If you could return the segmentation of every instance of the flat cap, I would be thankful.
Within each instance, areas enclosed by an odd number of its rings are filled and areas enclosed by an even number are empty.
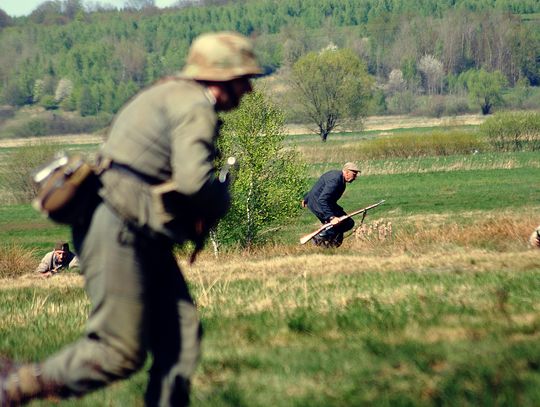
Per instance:
[[[57,251],[69,251],[69,245],[67,242],[61,241],[57,241],[54,247],[54,250]]]
[[[355,172],[360,173],[361,171],[357,165],[353,162],[348,162],[344,164],[343,169],[344,170],[352,171]]]

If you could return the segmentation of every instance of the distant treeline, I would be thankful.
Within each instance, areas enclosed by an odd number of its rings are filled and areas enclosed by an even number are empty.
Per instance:
[[[82,116],[104,112],[113,113],[139,89],[162,76],[174,73],[182,66],[191,41],[202,32],[217,30],[235,30],[254,38],[259,57],[267,73],[292,65],[307,52],[330,46],[351,48],[366,61],[369,71],[382,85],[396,79],[389,74],[399,71],[405,85],[413,92],[442,93],[451,91],[452,78],[471,69],[502,72],[511,87],[520,80],[530,86],[540,86],[540,15],[540,3],[536,0],[294,0],[208,1],[178,2],[178,7],[162,10],[155,8],[153,0],[131,0],[133,7],[120,10],[86,6],[81,0],[45,1],[27,17],[12,18],[0,9],[0,103],[18,106],[38,104],[50,109],[61,108],[68,111],[79,111]],[[442,75],[425,74],[431,66],[422,66],[422,58]]]

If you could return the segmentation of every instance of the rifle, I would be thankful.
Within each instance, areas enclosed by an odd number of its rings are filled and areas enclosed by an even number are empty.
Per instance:
[[[365,208],[354,211],[348,214],[342,216],[338,218],[338,224],[344,220],[361,213],[364,213],[364,218],[368,210],[372,209],[380,205],[386,201],[382,199],[380,202],[376,203]],[[335,226],[335,225],[330,223],[326,223],[319,228],[315,231],[301,237],[300,242],[301,244],[305,244],[318,234],[323,231],[331,228]]]

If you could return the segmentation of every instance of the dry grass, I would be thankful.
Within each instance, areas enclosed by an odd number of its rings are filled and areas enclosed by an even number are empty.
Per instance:
[[[422,117],[402,116],[398,115],[394,116],[376,116],[368,117],[364,124],[364,130],[389,130],[403,128],[432,127],[440,126],[441,127],[449,127],[471,125],[479,125],[485,121],[485,117],[477,114],[469,114],[465,115],[460,115],[449,117],[436,118],[430,117]]]
[[[392,235],[381,241],[376,234],[370,239],[356,239],[354,234],[347,238],[340,249],[322,249],[310,245],[277,246],[244,252],[227,253],[216,259],[208,251],[203,253],[194,266],[189,266],[184,257],[180,259],[184,272],[197,291],[199,307],[208,311],[237,312],[239,308],[248,313],[274,309],[293,309],[304,305],[308,297],[308,281],[315,277],[321,286],[332,283],[333,279],[351,274],[370,272],[390,273],[429,272],[486,273],[494,270],[525,271],[540,267],[540,252],[528,248],[527,239],[532,229],[537,226],[536,210],[532,209],[523,213],[473,212],[461,214],[458,220],[450,215],[415,216],[393,220]],[[247,293],[241,298],[232,294],[234,285],[240,283],[257,285],[252,297]],[[334,305],[344,305],[358,297],[358,292],[342,290],[339,296],[333,299]],[[392,288],[385,292],[378,293],[378,300],[392,304],[401,295]],[[457,301],[466,301],[468,286],[454,292]],[[410,291],[419,287],[404,287]],[[325,308],[322,300],[318,306]],[[381,219],[378,224],[385,224]],[[404,296],[412,295],[408,292]]]
[[[377,233],[373,233],[369,238],[353,236],[349,244],[352,248],[366,250],[380,250],[384,248],[388,251],[394,252],[428,252],[437,248],[485,248],[495,250],[518,250],[526,248],[531,231],[536,227],[539,221],[536,209],[523,210],[519,213],[511,212],[474,212],[455,214],[438,214],[427,216],[413,216],[406,219],[401,218],[377,219],[371,224],[380,224],[392,223],[392,236],[381,239]]]
[[[307,276],[324,276],[355,274],[361,272],[404,272],[416,270],[455,270],[460,269],[478,272],[488,272],[494,269],[507,270],[526,270],[532,267],[540,267],[540,256],[537,251],[526,249],[502,253],[479,249],[456,249],[450,252],[442,248],[424,253],[400,252],[381,254],[376,254],[359,251],[346,250],[341,253],[336,250],[331,254],[315,248],[302,255],[277,257],[269,260],[247,259],[241,256],[225,259],[213,259],[209,257],[198,261],[190,267],[184,259],[180,260],[184,272],[190,281],[197,285],[203,284],[210,289],[218,283],[222,284],[242,280],[268,280],[268,284],[275,284],[269,280],[279,278],[296,278],[301,279]]]
[[[49,278],[43,278],[38,274],[27,270],[24,274],[20,275],[15,278],[4,278],[0,280],[0,289],[4,289],[7,290],[12,289],[29,288],[37,286],[47,289],[71,287],[83,287],[84,283],[83,276],[73,273],[59,273]],[[32,264],[32,271],[36,266],[35,260]]]
[[[528,249],[527,238],[538,222],[536,208],[531,208],[518,214],[511,212],[475,212],[461,213],[458,217],[446,214],[442,215],[400,217],[376,220],[371,223],[385,224],[390,220],[393,226],[391,235],[381,241],[376,233],[370,238],[357,239],[354,234],[349,235],[340,249],[323,249],[310,245],[275,245],[244,251],[232,251],[215,258],[210,249],[203,251],[193,266],[187,265],[187,256],[183,255],[178,260],[192,287],[199,306],[206,312],[235,313],[239,312],[254,313],[273,309],[288,310],[304,306],[312,295],[314,277],[320,287],[331,286],[336,278],[361,273],[399,273],[418,272],[487,273],[495,270],[519,272],[540,268],[540,255],[538,251]],[[48,279],[40,279],[30,272],[36,266],[32,253],[15,246],[3,248],[3,270],[13,270],[13,259],[19,259],[17,271],[2,276],[20,276],[16,279],[4,279],[1,283],[2,288],[29,287],[36,285],[43,287],[82,286],[82,277],[68,273]],[[392,304],[404,297],[423,295],[421,286],[405,285],[398,290],[394,287],[380,287],[376,298],[382,303]],[[331,304],[321,298],[316,307],[338,306],[342,307],[355,300],[370,301],[352,287],[340,289]],[[467,301],[469,286],[463,286],[451,293],[456,302]]]
[[[435,272],[462,273],[490,273],[494,271],[511,271],[517,273],[540,268],[540,254],[532,250],[515,251],[502,253],[478,249],[457,249],[451,252],[440,249],[421,254],[407,253],[392,253],[385,256],[359,252],[336,253],[330,256],[325,253],[311,253],[295,256],[275,258],[268,261],[239,258],[222,261],[205,258],[191,267],[184,265],[183,269],[188,280],[194,285],[198,305],[204,313],[228,315],[248,314],[270,311],[287,312],[296,308],[310,306],[322,311],[332,307],[344,308],[348,304],[359,300],[367,304],[375,297],[380,304],[394,304],[404,298],[421,297],[423,289],[415,285],[403,286],[398,289],[391,287],[372,288],[369,295],[360,292],[354,287],[341,286],[339,290],[330,288],[334,286],[336,279],[361,273],[426,273]],[[451,293],[441,287],[448,301],[458,304],[467,304],[471,288],[467,284],[454,289]],[[476,307],[488,309],[494,305],[489,299],[482,305],[476,300]],[[318,286],[323,291],[317,295],[317,301],[313,304],[312,299]],[[325,294],[329,289],[333,293],[330,300]],[[240,282],[244,283],[242,288],[237,288]],[[246,284],[254,288],[246,290]]]
[[[18,147],[42,143],[52,143],[64,145],[67,144],[101,144],[104,140],[104,136],[100,134],[69,134],[65,135],[48,136],[34,137],[16,138],[4,139],[0,139],[0,147],[4,148],[11,147]]]
[[[248,314],[279,309],[285,311],[306,306],[309,297],[313,295],[313,280],[319,287],[332,287],[336,278],[361,273],[407,273],[412,272],[489,273],[495,270],[518,272],[540,268],[540,254],[536,251],[525,249],[514,251],[500,252],[471,248],[459,248],[449,251],[442,247],[421,253],[402,251],[375,254],[360,248],[354,250],[354,243],[343,249],[330,252],[315,248],[305,248],[303,255],[299,252],[272,256],[255,255],[248,257],[239,253],[218,259],[204,255],[192,266],[188,266],[185,259],[180,259],[181,266],[187,279],[193,287],[194,295],[202,312],[219,313],[225,315],[233,315],[239,312]],[[381,304],[394,304],[408,297],[423,297],[423,287],[412,284],[399,287],[382,287],[374,290],[368,295],[358,291],[353,287],[343,287],[336,291],[331,304],[321,297],[315,307],[322,310],[330,306],[345,307],[350,303],[359,300],[368,304],[374,295]],[[82,287],[84,279],[80,276],[67,273],[44,279],[29,273],[15,279],[3,279],[0,284],[2,289],[26,288],[37,286],[44,288]],[[457,303],[466,303],[471,287],[464,285],[450,293],[441,286],[441,294],[445,293],[448,300]],[[256,284],[252,290],[241,288],[242,295],[238,295],[238,283]],[[475,306],[492,307],[490,301]],[[61,312],[48,307],[49,312]]]
[[[3,244],[0,248],[0,278],[15,277],[25,274],[36,267],[35,256],[36,258],[35,251],[31,249],[27,249],[14,243],[9,244]]]

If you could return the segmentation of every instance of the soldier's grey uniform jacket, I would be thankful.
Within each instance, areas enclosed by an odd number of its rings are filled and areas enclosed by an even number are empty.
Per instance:
[[[200,244],[200,225],[207,228],[227,211],[229,197],[226,184],[215,180],[213,164],[218,123],[215,96],[223,96],[214,86],[211,92],[198,81],[228,81],[238,78],[244,81],[261,71],[255,60],[251,41],[236,33],[208,33],[197,38],[191,46],[186,65],[177,77],[164,80],[141,92],[120,111],[100,152],[101,183],[100,194],[102,198],[87,224],[78,223],[72,226],[73,240],[85,279],[85,289],[92,304],[83,337],[36,365],[29,364],[0,375],[0,403],[25,401],[50,395],[65,397],[84,394],[129,376],[144,366],[148,352],[153,356],[145,396],[145,405],[151,407],[178,407],[188,405],[190,384],[200,353],[201,330],[196,308],[173,251],[173,243],[190,238]]]
[[[194,220],[218,218],[226,210],[228,199],[227,187],[213,178],[214,141],[217,136],[217,118],[213,99],[198,82],[181,79],[170,79],[157,84],[141,92],[119,113],[101,150],[104,171],[101,176],[103,203],[98,206],[88,227],[73,227],[73,239],[85,278],[87,291],[92,304],[84,338],[45,361],[42,367],[43,377],[47,382],[57,383],[62,394],[83,394],[131,374],[143,365],[148,351],[154,356],[145,398],[146,406],[182,406],[188,403],[190,378],[195,370],[200,350],[200,326],[195,306],[172,250],[173,240],[180,241],[188,237]],[[173,185],[175,198],[165,223],[155,207],[153,190],[164,185]]]
[[[190,233],[191,224],[195,218],[202,218],[212,223],[226,212],[229,201],[227,187],[215,180],[213,162],[215,155],[214,142],[217,135],[217,115],[214,108],[215,101],[207,89],[194,81],[174,78],[158,84],[142,92],[122,110],[113,124],[109,137],[102,147],[101,155],[113,163],[101,177],[104,187],[101,194],[106,202],[125,219],[139,226],[165,235],[178,242],[183,241]],[[168,183],[177,193],[169,213],[164,214],[160,204],[160,196],[157,191],[163,183]]]

